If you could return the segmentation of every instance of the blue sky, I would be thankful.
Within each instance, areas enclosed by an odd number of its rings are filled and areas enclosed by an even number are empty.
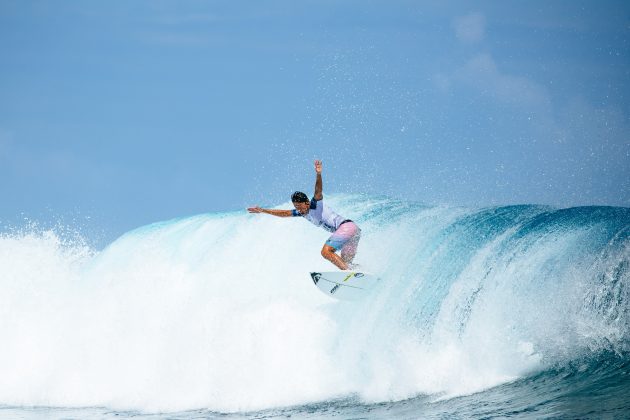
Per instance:
[[[476,206],[522,203],[630,206],[630,3],[622,1],[441,2],[431,1],[48,1],[0,0],[0,222],[5,229],[26,217],[44,222],[61,219],[103,230],[105,241],[145,223],[210,211],[229,211],[255,204],[270,206],[287,200],[293,189],[312,190],[312,159],[323,159],[325,191],[378,194],[428,203]]]

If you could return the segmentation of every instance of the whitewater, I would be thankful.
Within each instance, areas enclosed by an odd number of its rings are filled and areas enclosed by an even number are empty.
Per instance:
[[[536,417],[623,417],[630,414],[630,209],[617,207],[558,208],[533,205],[476,208],[429,206],[381,197],[339,194],[326,198],[335,210],[358,223],[363,232],[356,262],[383,279],[369,295],[357,302],[338,301],[317,291],[307,272],[333,269],[319,252],[329,234],[298,218],[283,219],[241,211],[204,214],[156,223],[128,232],[100,251],[78,240],[69,240],[53,230],[28,230],[0,235],[0,416],[30,418],[47,415],[69,418],[100,418],[129,415],[140,417],[169,412],[170,418],[227,417],[395,417],[410,418],[531,416]],[[277,208],[292,208],[288,202]]]

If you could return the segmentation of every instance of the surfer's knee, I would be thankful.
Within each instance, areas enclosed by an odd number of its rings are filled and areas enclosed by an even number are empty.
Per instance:
[[[324,258],[329,259],[330,259],[331,255],[335,253],[335,249],[331,246],[327,245],[324,245],[321,251],[321,254]]]

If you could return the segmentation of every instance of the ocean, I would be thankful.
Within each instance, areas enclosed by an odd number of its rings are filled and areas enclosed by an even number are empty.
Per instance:
[[[82,239],[53,230],[35,229],[7,232],[0,236],[0,419],[83,419],[116,418],[160,419],[391,418],[630,418],[630,208],[596,206],[567,208],[532,205],[474,208],[429,206],[382,197],[338,194],[325,199],[342,215],[357,222],[363,233],[356,260],[364,270],[380,274],[381,282],[361,300],[350,302],[332,299],[314,288],[308,272],[334,269],[319,253],[328,233],[299,218],[284,219],[242,211],[204,214],[156,223],[126,233],[103,249],[93,249]]]

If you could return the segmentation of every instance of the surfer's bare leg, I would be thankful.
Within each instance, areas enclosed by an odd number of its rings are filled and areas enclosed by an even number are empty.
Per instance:
[[[321,254],[323,257],[331,262],[336,266],[342,270],[347,270],[348,266],[344,260],[340,256],[335,253],[336,249],[331,246],[325,244],[322,249]]]
[[[356,254],[360,237],[360,230],[349,242],[345,244],[341,250],[340,254],[342,260],[348,264],[351,264]]]
[[[351,264],[356,254],[356,249],[348,251],[347,251],[345,247],[341,252],[340,254],[341,258],[346,264]]]
[[[347,220],[339,226],[339,227],[326,242],[322,249],[321,255],[330,261],[339,268],[343,270],[349,269],[349,265],[353,260],[356,253],[361,232],[354,222]],[[335,254],[340,249],[340,255]]]

